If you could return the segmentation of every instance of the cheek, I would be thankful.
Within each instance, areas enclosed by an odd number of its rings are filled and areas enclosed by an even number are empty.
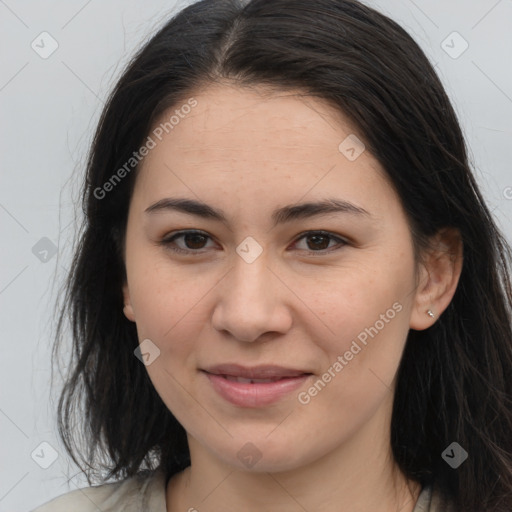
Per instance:
[[[297,284],[297,290],[301,290],[301,297],[310,310],[316,314],[316,319],[310,324],[316,335],[311,339],[317,339],[319,332],[323,333],[324,347],[326,352],[348,350],[352,340],[359,338],[362,343],[371,335],[368,331],[374,334],[387,332],[396,334],[397,328],[407,324],[404,312],[411,298],[408,294],[411,283],[400,274],[389,269],[377,268],[376,264],[363,265],[359,263],[336,270],[313,282],[309,279]]]
[[[213,284],[209,285],[207,279],[199,279],[193,265],[187,266],[174,266],[160,249],[151,247],[141,248],[134,245],[127,261],[127,271],[131,302],[134,310],[137,326],[145,332],[145,336],[157,338],[162,343],[176,331],[180,329],[194,318],[200,308],[201,299]]]
[[[318,342],[326,356],[322,361],[327,361],[313,381],[298,393],[295,419],[298,425],[303,421],[311,426],[303,432],[306,437],[305,444],[310,442],[320,450],[329,450],[332,442],[347,438],[359,431],[375,414],[385,404],[389,404],[391,409],[395,375],[398,368],[408,330],[405,308],[397,301],[391,302],[382,298],[378,301],[351,302],[352,312],[358,312],[358,317],[344,316],[332,317],[332,327],[338,335],[325,336]],[[325,432],[334,433],[326,437]],[[361,321],[365,316],[368,321]],[[320,426],[321,433],[316,432]]]
[[[412,281],[408,279],[407,264],[405,258],[400,263],[403,273],[396,260],[379,266],[377,260],[364,265],[354,264],[338,270],[335,278],[319,282],[320,286],[310,287],[311,309],[320,313],[310,325],[309,335],[323,352],[320,382],[304,391],[302,403],[310,401],[312,412],[336,404],[332,414],[339,420],[347,414],[362,418],[373,412],[393,386],[393,382],[401,357],[409,329],[410,288]]]
[[[194,432],[198,425],[203,425],[207,420],[191,397],[192,390],[189,380],[195,368],[195,356],[201,328],[204,323],[199,317],[201,310],[201,299],[205,294],[207,289],[204,280],[201,288],[193,283],[194,278],[190,273],[178,272],[169,265],[154,258],[151,263],[141,257],[138,261],[134,257],[130,285],[130,292],[135,313],[137,332],[140,341],[148,339],[158,347],[158,356],[146,369],[155,389],[166,405],[188,431]]]

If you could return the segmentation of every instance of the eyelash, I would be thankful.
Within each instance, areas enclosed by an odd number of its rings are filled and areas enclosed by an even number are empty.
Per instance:
[[[196,234],[211,239],[211,237],[202,231],[194,230],[185,230],[174,234],[170,237],[166,237],[159,242],[159,244],[176,253],[194,255],[198,255],[203,254],[204,250],[199,249],[197,250],[189,249],[187,250],[171,245],[177,238],[181,238],[189,234]],[[349,243],[347,241],[331,233],[324,231],[308,231],[300,234],[295,243],[309,236],[320,235],[337,241],[342,246],[335,249],[324,249],[316,251],[310,250],[304,250],[307,252],[315,254],[319,253],[321,255],[330,253],[340,249]]]

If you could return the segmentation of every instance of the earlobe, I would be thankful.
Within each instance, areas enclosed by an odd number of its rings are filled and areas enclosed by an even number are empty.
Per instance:
[[[419,283],[415,296],[410,319],[410,329],[424,330],[436,322],[441,314],[449,305],[455,293],[462,269],[463,257],[463,244],[459,231],[453,228],[444,228],[432,239],[432,244],[421,265],[419,276]]]
[[[129,293],[128,286],[129,285],[125,284],[123,286],[123,292],[124,306],[123,310],[124,314],[129,321],[135,322],[135,316],[131,302]]]

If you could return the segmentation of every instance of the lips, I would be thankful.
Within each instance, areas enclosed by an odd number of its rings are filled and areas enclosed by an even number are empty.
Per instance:
[[[308,380],[312,373],[306,371],[270,365],[260,366],[250,368],[235,364],[224,364],[215,366],[202,370],[214,391],[225,400],[238,407],[261,407],[273,404],[300,387]]]

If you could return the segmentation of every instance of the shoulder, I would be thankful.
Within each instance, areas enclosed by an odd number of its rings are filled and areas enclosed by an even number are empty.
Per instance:
[[[145,472],[118,482],[111,483],[74,490],[58,497],[36,508],[31,512],[67,512],[71,509],[75,512],[96,512],[100,510],[108,511],[121,510],[128,512],[143,510],[154,512],[166,512],[165,497],[165,474],[159,470],[149,472]]]
[[[418,500],[412,512],[454,512],[452,506],[446,501],[435,487],[429,486],[424,486],[420,494]]]

